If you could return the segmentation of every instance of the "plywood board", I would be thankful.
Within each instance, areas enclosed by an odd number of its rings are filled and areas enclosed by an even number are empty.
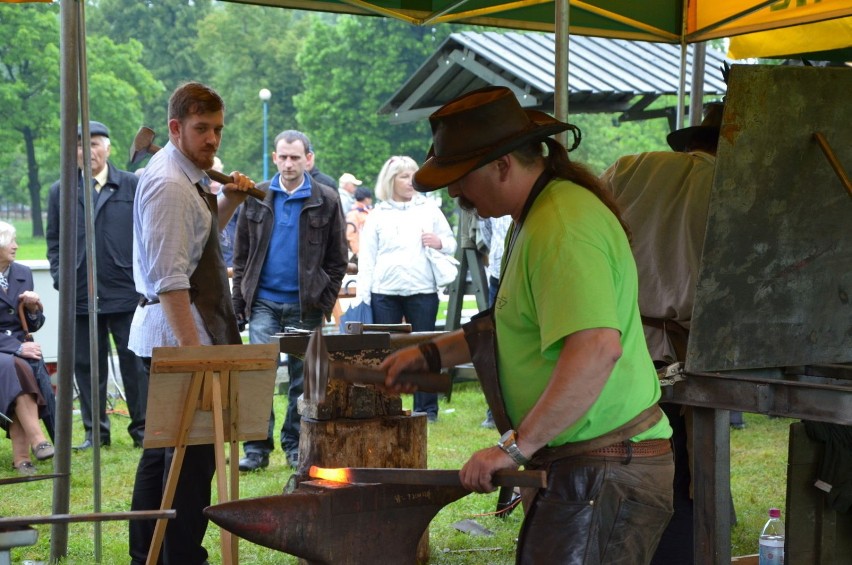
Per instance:
[[[237,441],[266,439],[279,357],[279,345],[272,344],[155,348],[152,356],[144,448],[167,447],[175,445],[183,408],[193,371],[231,371],[231,382],[237,381]],[[208,444],[214,441],[213,413],[198,403],[187,441],[188,445]],[[225,428],[225,442],[230,441],[230,429],[231,407],[223,409]],[[228,388],[222,388],[223,403],[227,405]]]
[[[686,365],[688,372],[733,370],[849,362],[852,355],[852,199],[812,135],[822,131],[847,173],[852,172],[852,106],[847,102],[852,88],[852,69],[748,65],[732,67],[722,129]]]

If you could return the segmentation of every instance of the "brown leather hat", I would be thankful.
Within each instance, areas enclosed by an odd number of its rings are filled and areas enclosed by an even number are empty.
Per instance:
[[[683,151],[694,139],[699,139],[712,141],[718,138],[720,131],[724,109],[724,103],[720,102],[712,102],[705,105],[705,115],[700,125],[688,127],[673,131],[667,137],[667,142],[672,149],[679,152]]]
[[[467,93],[446,104],[429,117],[434,141],[426,161],[414,175],[413,184],[419,192],[428,192],[447,186],[479,167],[528,143],[545,138],[571,128],[569,124],[561,122],[542,112],[534,110],[524,110],[511,90],[504,87],[487,87]]]

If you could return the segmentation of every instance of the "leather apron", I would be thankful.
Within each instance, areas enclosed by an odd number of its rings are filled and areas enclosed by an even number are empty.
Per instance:
[[[230,289],[226,269],[219,246],[218,221],[218,207],[216,195],[204,192],[200,186],[195,186],[211,212],[212,220],[209,234],[196,269],[189,277],[190,287],[190,300],[196,307],[211,339],[213,345],[238,344],[242,343],[230,297]]]

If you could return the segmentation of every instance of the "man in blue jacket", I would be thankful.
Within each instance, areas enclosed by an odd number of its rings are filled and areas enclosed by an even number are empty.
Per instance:
[[[74,449],[83,450],[91,448],[93,421],[99,422],[101,446],[110,446],[110,423],[106,413],[109,342],[110,333],[116,346],[123,385],[131,420],[127,429],[136,447],[141,447],[143,439],[148,377],[140,360],[127,346],[131,322],[139,297],[134,285],[132,240],[133,234],[132,210],[138,179],[135,174],[118,169],[110,163],[110,132],[101,122],[90,121],[91,168],[94,184],[92,196],[94,221],[94,245],[97,270],[97,320],[99,395],[99,405],[96,413],[92,405],[89,328],[88,321],[88,285],[87,280],[84,194],[83,190],[81,128],[78,128],[78,165],[80,169],[77,189],[78,197],[76,268],[75,377],[79,393],[81,413],[85,431],[85,441]],[[58,180],[50,187],[48,199],[47,233],[47,254],[55,289],[59,284],[60,186]]]
[[[238,320],[249,322],[250,343],[269,343],[272,336],[290,327],[313,330],[330,318],[348,263],[345,223],[337,190],[313,179],[309,172],[313,157],[307,136],[295,130],[286,130],[275,137],[273,159],[279,171],[271,180],[257,186],[268,193],[263,201],[247,199],[239,215],[233,259],[232,303]],[[281,433],[281,445],[291,466],[297,468],[300,427],[297,400],[303,390],[303,362],[290,356],[288,366],[289,378],[288,407]],[[273,447],[274,411],[272,412],[267,440],[249,441],[244,444],[245,456],[239,463],[240,471],[251,471],[267,467]]]

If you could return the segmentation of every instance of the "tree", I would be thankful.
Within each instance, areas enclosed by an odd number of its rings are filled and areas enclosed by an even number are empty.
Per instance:
[[[202,53],[217,53],[217,65],[211,70],[210,83],[222,96],[226,104],[225,119],[226,127],[219,153],[227,171],[239,170],[257,180],[262,176],[263,151],[262,126],[262,103],[258,96],[259,90],[265,87],[271,91],[268,119],[270,152],[272,138],[283,129],[297,129],[292,99],[302,88],[302,74],[296,64],[296,56],[304,39],[310,32],[310,20],[305,12],[275,8],[264,8],[229,3],[209,14],[200,25],[206,32],[199,37],[196,47]],[[248,41],[231,42],[227,49],[221,49],[222,37],[254,38]]]
[[[19,142],[11,144],[7,159],[17,159],[25,155],[26,166],[18,169],[11,181],[12,190],[25,184],[29,194],[33,226],[33,236],[43,236],[41,187],[57,178],[59,173],[59,43],[58,5],[26,4],[0,7],[0,116],[7,132],[17,132]],[[89,116],[107,124],[112,129],[113,156],[125,154],[142,116],[142,105],[148,101],[150,93],[161,91],[162,87],[138,61],[142,50],[138,42],[117,45],[107,38],[90,35],[88,39],[88,81],[91,100]],[[77,93],[62,93],[71,97]]]
[[[226,45],[230,48],[233,44],[227,39],[234,34],[224,34],[217,37],[218,43],[216,50],[204,52],[196,48],[196,42],[207,32],[199,23],[212,11],[211,0],[101,0],[91,5],[87,19],[90,23],[87,32],[91,35],[104,35],[117,44],[125,44],[135,39],[143,45],[139,61],[163,86],[155,92],[155,96],[146,99],[143,109],[145,125],[149,125],[156,131],[166,126],[167,104],[169,95],[179,84],[189,81],[207,82],[209,78],[208,69],[214,65],[211,54],[223,51],[222,46]]]
[[[333,27],[322,22],[316,22],[299,55],[298,62],[304,74],[304,91],[295,97],[299,124],[311,137],[323,170],[333,176],[348,171],[372,185],[385,160],[394,155],[409,155],[419,162],[423,162],[430,138],[426,121],[396,125],[389,124],[386,117],[377,115],[378,110],[452,29],[446,25],[425,28],[390,19],[341,16]]]
[[[39,172],[36,150],[37,142],[51,131],[58,131],[58,97],[53,97],[50,93],[58,93],[59,50],[58,45],[58,5],[33,5],[0,6],[0,95],[0,117],[5,129],[19,133],[18,143],[12,145],[12,155],[25,156],[26,187],[29,193],[33,218],[33,235],[44,235],[41,217],[41,208]]]

